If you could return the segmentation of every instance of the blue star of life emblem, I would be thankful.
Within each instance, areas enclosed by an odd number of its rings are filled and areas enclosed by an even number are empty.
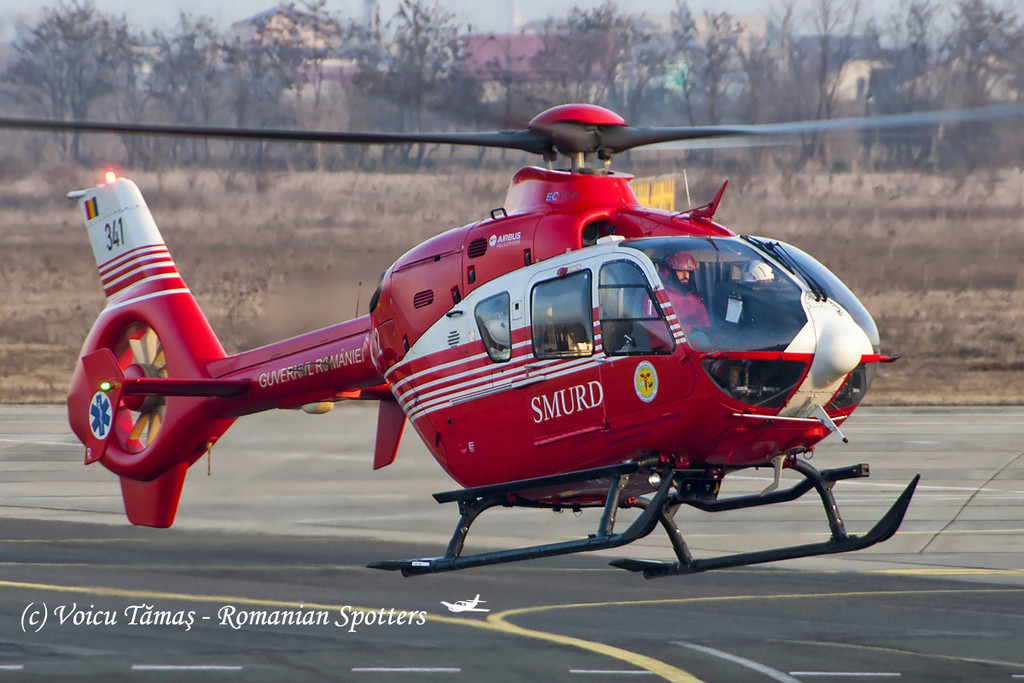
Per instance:
[[[103,391],[95,393],[91,401],[89,409],[90,427],[93,434],[97,439],[104,439],[108,434],[112,420],[112,407],[110,399]]]

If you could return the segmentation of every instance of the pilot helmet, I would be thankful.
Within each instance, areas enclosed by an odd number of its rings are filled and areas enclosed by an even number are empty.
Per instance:
[[[688,271],[695,272],[697,268],[695,259],[689,252],[681,251],[670,255],[666,258],[665,263],[668,268],[674,271]]]
[[[745,267],[741,277],[743,282],[750,283],[766,283],[772,281],[774,276],[771,267],[763,261],[749,262]]]

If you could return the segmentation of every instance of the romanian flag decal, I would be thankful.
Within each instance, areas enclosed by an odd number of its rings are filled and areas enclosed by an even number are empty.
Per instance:
[[[91,220],[97,217],[98,214],[97,201],[96,197],[92,197],[84,202],[84,207],[86,218],[86,220]]]

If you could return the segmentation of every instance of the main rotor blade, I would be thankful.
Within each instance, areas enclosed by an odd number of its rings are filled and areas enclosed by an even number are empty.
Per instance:
[[[70,131],[92,133],[110,133],[271,141],[346,144],[404,144],[429,143],[491,147],[513,149],[539,154],[547,150],[550,144],[547,139],[529,131],[506,131],[475,133],[444,132],[436,133],[373,133],[217,127],[139,124],[84,121],[65,121],[1,117],[0,128],[51,131]]]
[[[868,130],[930,126],[950,123],[989,122],[1024,117],[1024,105],[1008,104],[980,108],[805,121],[743,125],[730,125],[672,128],[624,128],[619,131],[607,131],[604,145],[617,152],[640,146],[652,145],[651,150],[710,148],[716,147],[761,146],[769,143],[763,138],[782,138],[811,133],[824,133],[845,130]]]
[[[824,133],[842,130],[865,130],[925,126],[953,123],[995,121],[1024,116],[1024,105],[1013,104],[969,109],[778,123],[649,128],[567,121],[533,125],[527,130],[470,133],[448,132],[426,133],[379,133],[242,128],[46,120],[23,118],[0,118],[0,128],[30,130],[112,133],[292,142],[344,144],[405,144],[428,143],[515,149],[536,154],[546,154],[556,149],[563,154],[590,154],[603,150],[609,153],[616,153],[643,146],[656,145],[654,149],[682,149],[763,145],[768,138],[779,140],[809,133]]]

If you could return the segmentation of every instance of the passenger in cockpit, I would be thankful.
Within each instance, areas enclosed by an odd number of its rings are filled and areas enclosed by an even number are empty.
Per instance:
[[[766,263],[762,261],[750,261],[745,266],[742,273],[741,280],[746,283],[764,285],[774,282],[774,274],[772,268]]]

